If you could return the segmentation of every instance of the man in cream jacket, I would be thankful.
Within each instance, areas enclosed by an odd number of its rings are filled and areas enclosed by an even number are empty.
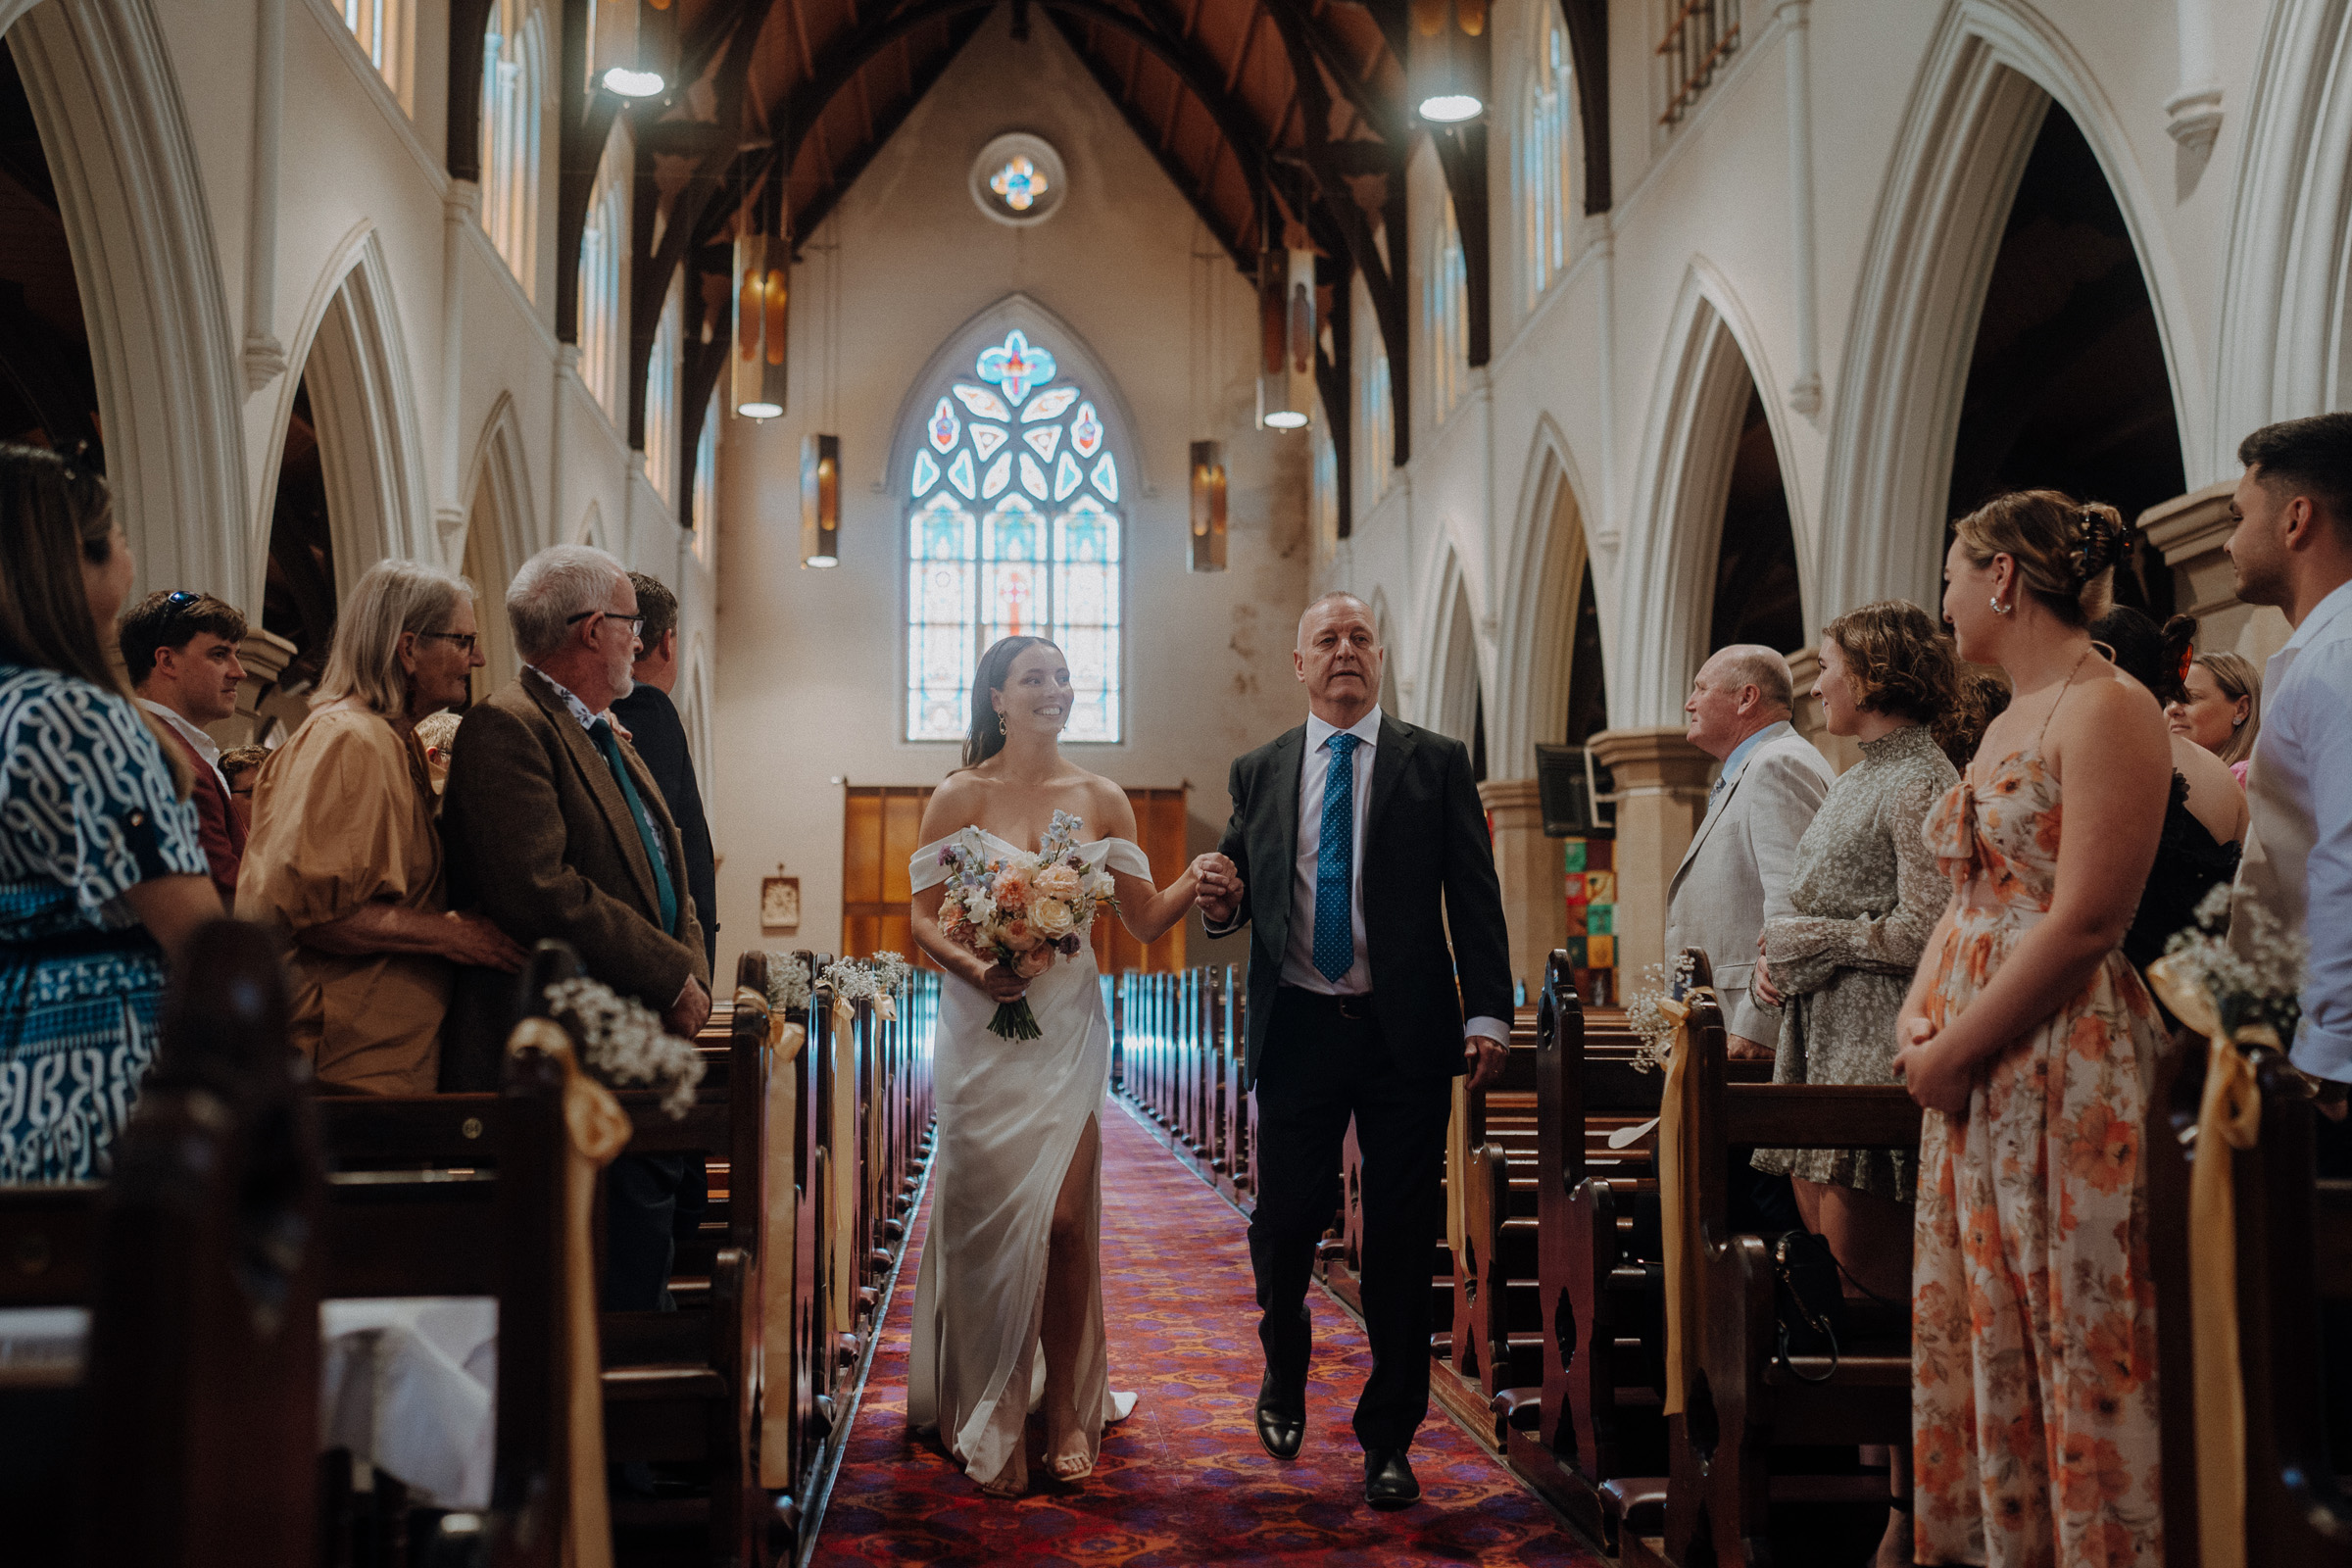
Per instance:
[[[1734,645],[1718,651],[1700,668],[1686,706],[1688,740],[1723,762],[1705,813],[1670,884],[1666,938],[1666,958],[1692,945],[1704,949],[1710,958],[1733,1056],[1772,1058],[1779,1032],[1778,1014],[1749,995],[1759,933],[1768,918],[1792,912],[1788,896],[1797,845],[1836,776],[1825,759],[1790,723],[1793,694],[1789,669],[1782,655],[1759,645]]]

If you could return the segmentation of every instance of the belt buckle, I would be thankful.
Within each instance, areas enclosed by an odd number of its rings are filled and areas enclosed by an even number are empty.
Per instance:
[[[1336,999],[1341,1018],[1352,1021],[1367,1021],[1370,1017],[1368,997],[1351,994],[1341,994]]]

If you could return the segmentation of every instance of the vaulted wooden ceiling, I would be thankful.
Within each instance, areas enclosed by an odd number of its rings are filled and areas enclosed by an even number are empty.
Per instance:
[[[732,242],[740,214],[781,211],[796,241],[810,235],[995,9],[1007,6],[1016,37],[1048,24],[1067,42],[1134,132],[1247,273],[1269,238],[1308,236],[1334,332],[1318,377],[1327,408],[1348,407],[1350,281],[1360,273],[1388,355],[1398,463],[1409,457],[1409,362],[1404,280],[1386,261],[1405,255],[1404,169],[1420,135],[1432,136],[1463,232],[1470,364],[1486,363],[1490,336],[1486,125],[1424,126],[1406,105],[1404,58],[1412,20],[1431,0],[642,0],[677,37],[677,66],[665,96],[632,105],[587,87],[586,0],[563,0],[564,144],[559,203],[557,323],[568,339],[576,321],[578,243],[597,168],[615,114],[631,116],[638,152],[629,439],[643,444],[643,387],[661,304],[678,268],[688,268],[687,451],[724,361]],[[1562,6],[1579,81],[1587,211],[1608,208],[1605,0],[1547,0]],[[478,179],[479,43],[490,0],[455,0],[448,141],[453,174]],[[1332,435],[1345,447],[1348,420],[1334,416]]]

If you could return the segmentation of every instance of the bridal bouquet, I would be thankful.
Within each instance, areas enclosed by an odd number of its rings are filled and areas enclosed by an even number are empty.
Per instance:
[[[1037,853],[993,857],[980,831],[969,827],[940,850],[940,862],[949,871],[939,919],[946,936],[1027,979],[1043,973],[1055,956],[1075,956],[1084,946],[1089,925],[1100,906],[1117,907],[1109,871],[1088,867],[1077,847],[1082,821],[1068,812],[1056,811]],[[1026,998],[1001,1004],[988,1027],[1002,1039],[1034,1040],[1041,1033]]]

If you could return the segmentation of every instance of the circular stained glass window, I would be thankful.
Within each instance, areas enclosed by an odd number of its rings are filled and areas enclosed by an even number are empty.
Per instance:
[[[1028,133],[1016,132],[998,136],[982,148],[971,169],[969,184],[975,201],[991,219],[1017,226],[1041,222],[1057,209],[1067,188],[1067,175],[1058,153],[1044,139]]]

